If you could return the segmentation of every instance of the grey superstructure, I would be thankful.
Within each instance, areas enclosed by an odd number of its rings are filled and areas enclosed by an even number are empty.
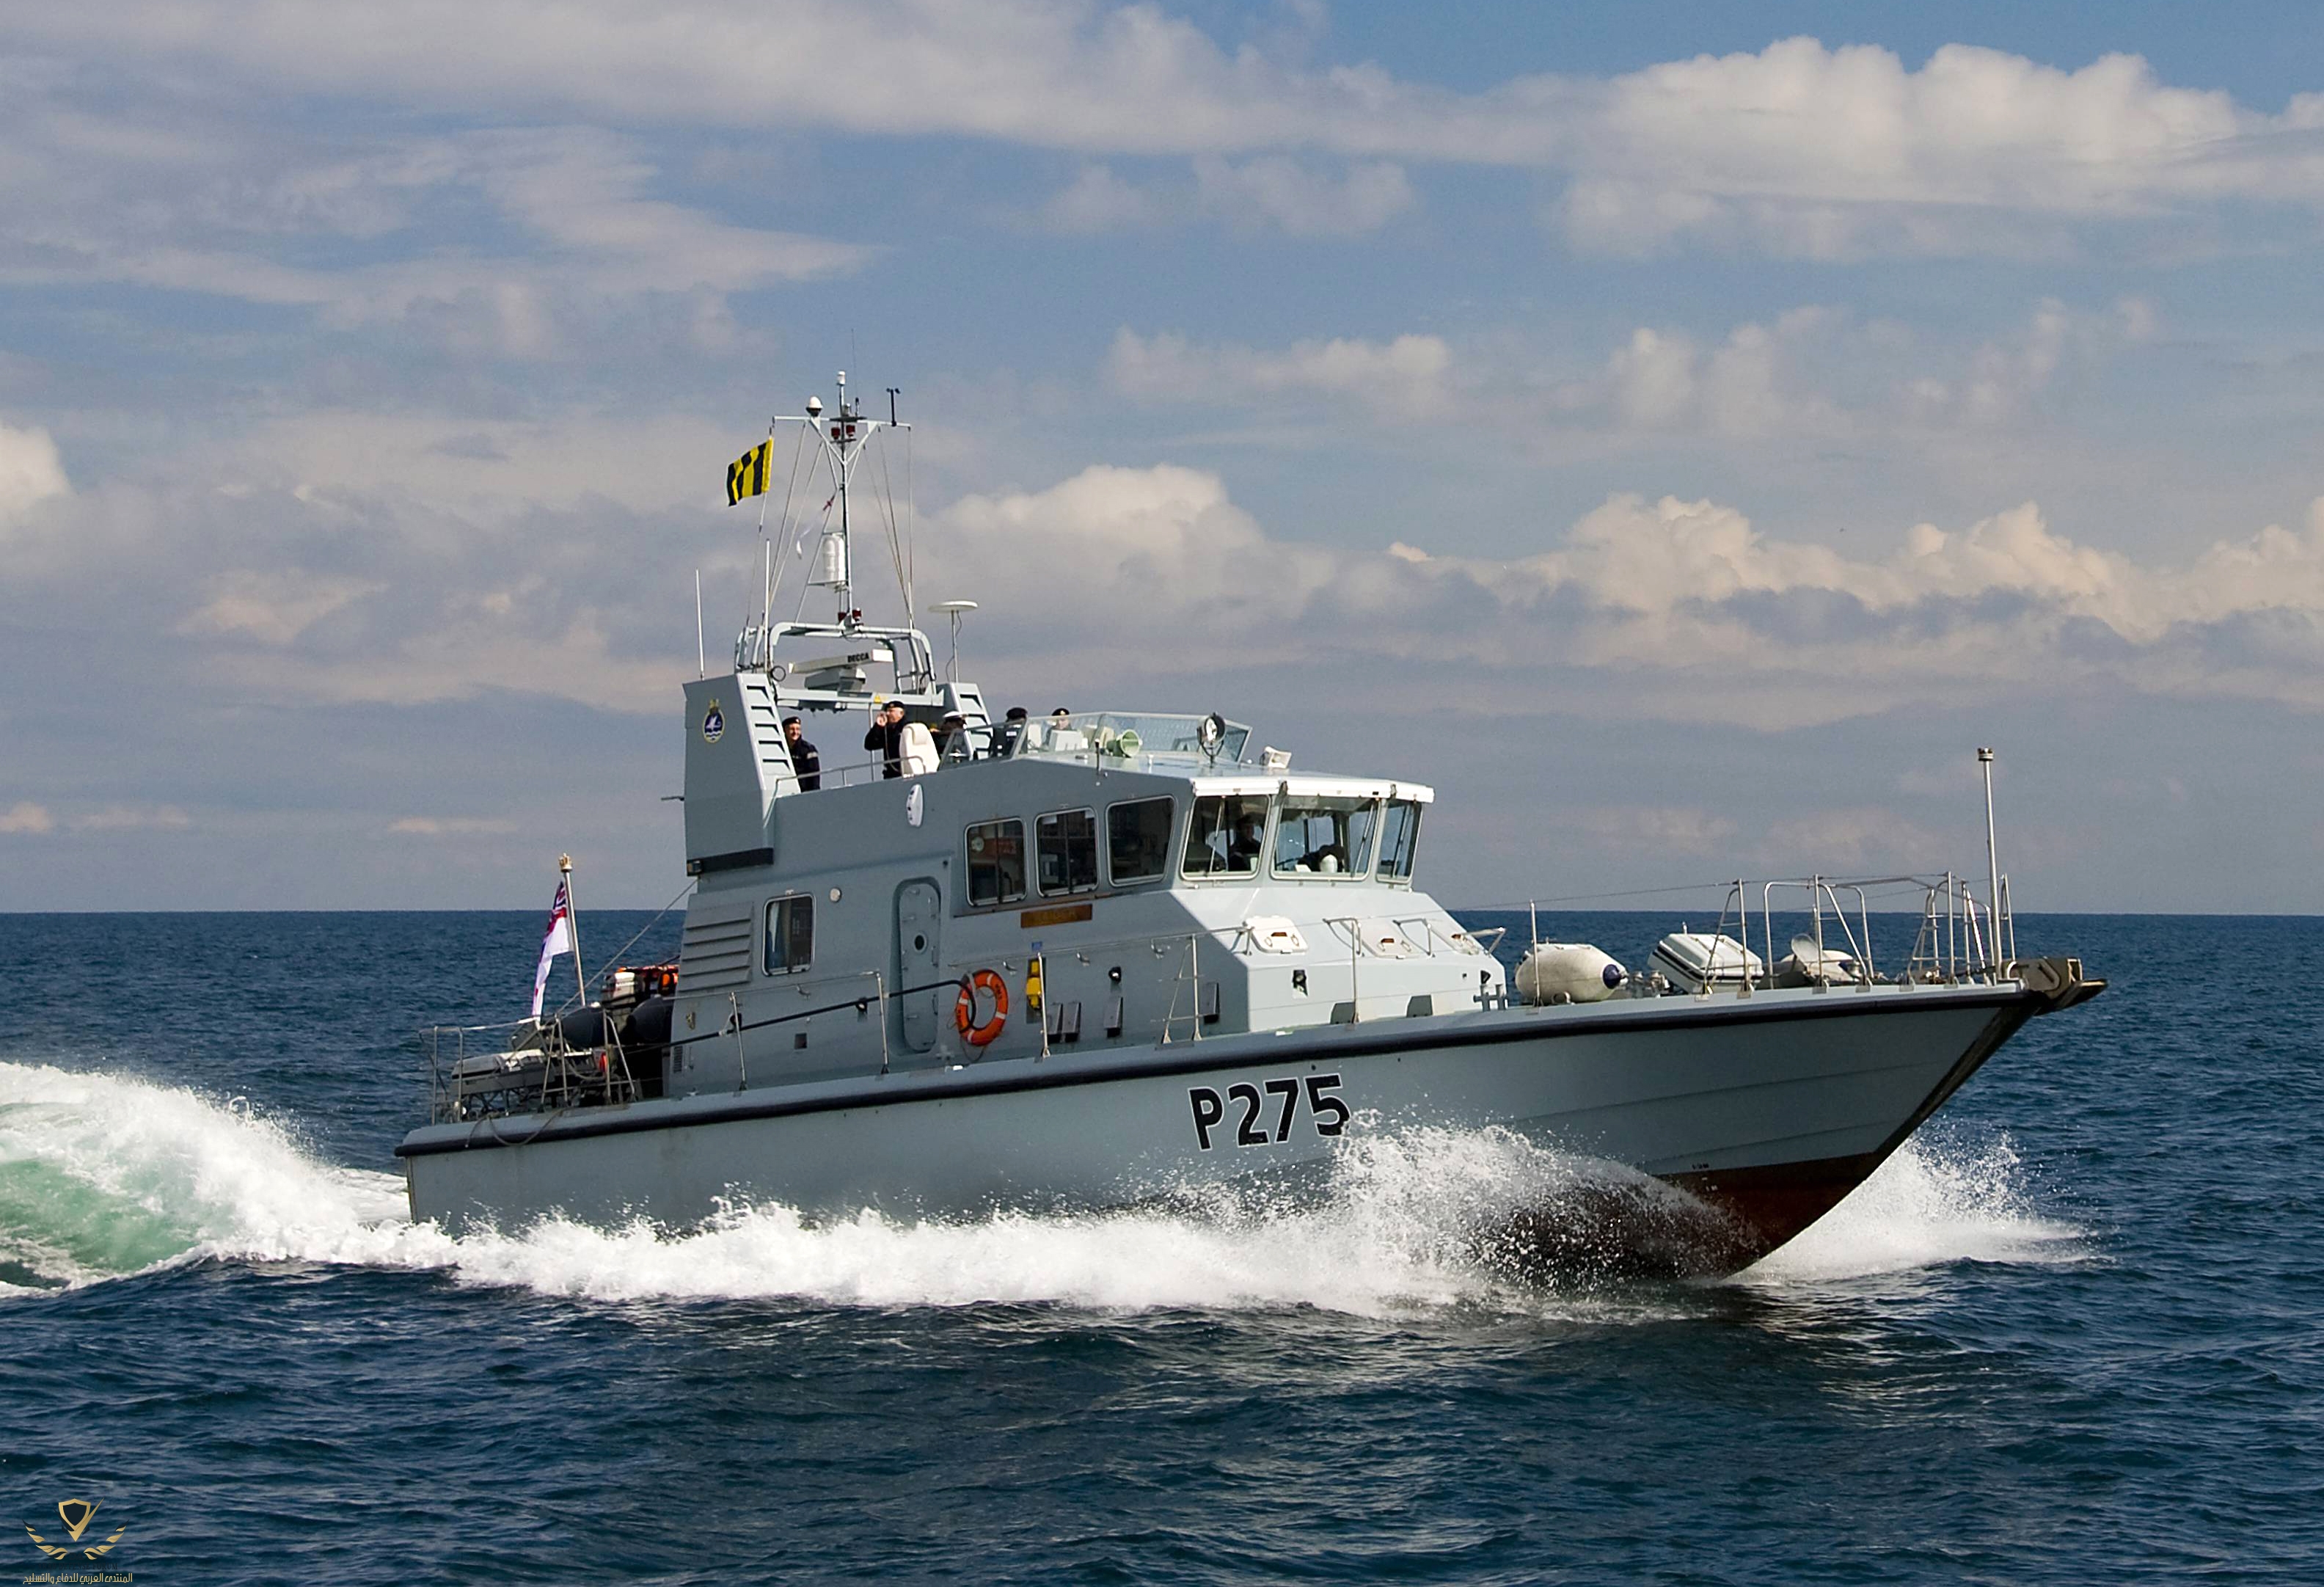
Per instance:
[[[546,1023],[505,1049],[438,1060],[435,1117],[401,1143],[415,1217],[513,1223],[543,1213],[688,1223],[740,1202],[777,1201],[824,1217],[874,1206],[904,1215],[975,1216],[999,1207],[1105,1208],[1221,1182],[1312,1180],[1340,1145],[1366,1131],[1497,1126],[1678,1185],[1709,1208],[1719,1228],[1700,1265],[1734,1267],[1794,1235],[1861,1180],[2028,1017],[2094,992],[2071,962],[2004,963],[2007,919],[1968,914],[1980,951],[1883,982],[1868,966],[1786,987],[1773,971],[1684,994],[1515,1005],[1499,962],[1413,881],[1431,788],[1403,779],[1300,771],[1220,717],[1102,712],[998,722],[976,687],[945,676],[918,629],[866,624],[850,604],[844,496],[812,563],[839,602],[835,621],[755,623],[737,642],[733,669],[685,686],[687,908],[674,991]],[[882,428],[845,401],[805,419],[844,488],[862,447]],[[876,707],[892,701],[945,743],[901,734],[896,756],[854,750]],[[827,752],[805,789],[780,723],[796,714]]]

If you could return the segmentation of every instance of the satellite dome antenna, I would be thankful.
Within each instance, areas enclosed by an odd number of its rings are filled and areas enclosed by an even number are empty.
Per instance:
[[[957,684],[958,680],[958,653],[961,622],[964,614],[978,609],[978,603],[973,600],[953,600],[936,604],[933,609],[948,616],[951,623],[951,657],[946,681]]]

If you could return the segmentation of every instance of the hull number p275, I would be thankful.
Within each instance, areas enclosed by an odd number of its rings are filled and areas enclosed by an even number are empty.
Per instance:
[[[1333,1074],[1295,1077],[1270,1078],[1259,1084],[1240,1083],[1228,1085],[1223,1092],[1207,1085],[1189,1088],[1193,1121],[1200,1150],[1208,1151],[1223,1140],[1240,1148],[1284,1142],[1290,1138],[1302,1102],[1318,1137],[1340,1137],[1351,1117],[1350,1108],[1334,1093],[1342,1085],[1342,1076]],[[1236,1116],[1231,1129],[1226,1125],[1231,1109]]]

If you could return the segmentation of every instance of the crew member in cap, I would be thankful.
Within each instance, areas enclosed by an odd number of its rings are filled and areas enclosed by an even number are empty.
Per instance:
[[[798,791],[817,791],[820,787],[820,768],[819,752],[815,745],[804,738],[802,718],[795,715],[785,718],[782,724],[787,747],[798,781]]]

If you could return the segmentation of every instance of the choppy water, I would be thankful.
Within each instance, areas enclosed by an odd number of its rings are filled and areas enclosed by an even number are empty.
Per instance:
[[[2324,1566],[2324,1020],[2302,994],[2324,969],[2324,920],[2029,918],[2024,948],[2077,951],[2116,984],[2096,1005],[2028,1028],[1912,1146],[1805,1238],[1732,1281],[1544,1287],[1494,1269],[1462,1238],[1462,1207],[1575,1167],[1494,1135],[1416,1137],[1351,1151],[1328,1203],[1303,1211],[811,1227],[769,1207],[682,1239],[549,1223],[521,1235],[457,1239],[407,1223],[388,1149],[421,1103],[409,1031],[428,1018],[501,1018],[530,970],[534,916],[0,917],[0,976],[21,993],[0,1039],[0,1563],[44,1567],[22,1524],[58,1542],[57,1499],[101,1500],[98,1531],[128,1527],[103,1566],[156,1582],[931,1580],[968,1582],[1534,1581],[2319,1581]],[[1555,922],[1628,958],[1674,921],[1613,915]]]

